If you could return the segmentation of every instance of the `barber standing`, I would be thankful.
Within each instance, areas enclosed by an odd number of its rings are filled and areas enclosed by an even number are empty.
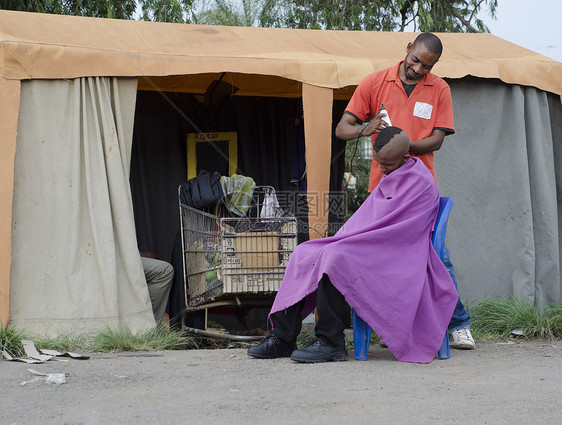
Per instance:
[[[371,136],[373,143],[382,129],[391,124],[402,128],[410,138],[410,156],[419,157],[435,177],[433,165],[434,151],[440,149],[446,135],[454,134],[453,105],[449,86],[445,81],[430,72],[440,58],[443,48],[440,39],[432,33],[423,33],[407,45],[405,59],[394,66],[368,75],[357,87],[335,131],[336,137],[348,141],[364,136]],[[475,349],[475,344],[470,332],[470,317],[459,298],[449,326],[453,339],[452,347],[462,349]],[[378,164],[373,159],[371,167],[369,181],[369,193],[376,187],[383,175],[378,168]],[[458,284],[448,251],[445,247],[444,263],[458,291]]]

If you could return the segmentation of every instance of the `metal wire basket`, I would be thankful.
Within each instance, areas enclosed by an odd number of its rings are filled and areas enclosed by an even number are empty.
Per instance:
[[[297,223],[295,217],[259,218],[261,196],[268,191],[273,191],[272,187],[258,187],[249,217],[223,217],[205,212],[180,204],[186,306],[200,306],[210,302],[239,295],[272,296],[278,291],[290,256],[297,244]]]

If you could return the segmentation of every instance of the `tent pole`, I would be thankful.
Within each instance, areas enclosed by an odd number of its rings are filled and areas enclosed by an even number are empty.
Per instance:
[[[307,194],[309,211],[308,215],[309,223],[309,236],[311,240],[327,235],[328,221],[329,188],[331,159],[333,90],[329,88],[324,88],[303,83],[302,93],[303,98],[304,123],[306,152]]]
[[[14,183],[14,170],[17,130],[20,101],[20,90],[21,84],[19,80],[7,80],[0,77],[0,115],[0,134],[2,134],[2,141],[0,145],[0,321],[2,328],[7,328],[9,319],[10,285],[11,245],[12,211],[12,206]]]

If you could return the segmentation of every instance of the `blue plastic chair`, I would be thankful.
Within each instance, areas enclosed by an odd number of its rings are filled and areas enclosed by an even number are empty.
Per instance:
[[[439,210],[432,238],[432,243],[437,253],[443,262],[445,247],[445,239],[448,221],[453,202],[451,198],[447,197],[440,197]],[[352,311],[354,340],[355,356],[356,360],[367,360],[371,333],[371,327],[356,314],[355,310]],[[449,350],[449,340],[448,331],[446,331],[443,342],[438,354],[438,359],[447,359],[450,357]]]

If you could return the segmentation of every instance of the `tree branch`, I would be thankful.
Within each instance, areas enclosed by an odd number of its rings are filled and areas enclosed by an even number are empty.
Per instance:
[[[465,19],[457,10],[453,8],[452,11],[453,15],[471,32],[475,33],[479,33],[481,31],[479,31],[470,24],[470,22]]]
[[[400,10],[401,20],[401,26],[400,31],[403,32],[408,24],[406,21],[408,12],[413,8],[413,0],[409,0],[404,3],[404,4]]]
[[[473,18],[476,12],[480,9],[481,5],[485,0],[480,0],[474,7],[471,14],[469,18],[469,22],[472,21]]]

